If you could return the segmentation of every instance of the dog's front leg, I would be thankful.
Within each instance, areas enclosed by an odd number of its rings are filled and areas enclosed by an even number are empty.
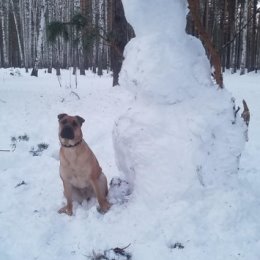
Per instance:
[[[106,198],[107,188],[102,186],[98,180],[99,179],[95,179],[90,181],[98,201],[100,207],[101,208],[97,210],[101,212],[102,213],[106,213],[108,211],[111,206],[109,202],[108,202]]]
[[[60,213],[65,213],[70,216],[73,214],[72,205],[72,187],[70,183],[62,179],[63,183],[64,190],[64,194],[66,198],[67,202],[67,205],[61,208],[58,212],[58,213],[62,214]]]

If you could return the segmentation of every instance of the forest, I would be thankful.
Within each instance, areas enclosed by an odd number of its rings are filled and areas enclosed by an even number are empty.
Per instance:
[[[116,85],[123,58],[123,51],[126,44],[134,35],[133,29],[126,21],[121,0],[77,0],[73,1],[51,0],[4,0],[0,2],[0,28],[1,32],[0,39],[0,67],[23,67],[27,69],[33,68],[32,75],[37,76],[37,72],[38,68],[46,68],[50,74],[54,67],[59,75],[61,68],[66,68],[73,67],[75,74],[75,69],[79,68],[81,74],[85,74],[85,69],[91,69],[100,76],[104,69],[113,71],[116,76],[114,76],[114,85]]]
[[[75,71],[78,67],[82,75],[86,69],[91,69],[100,76],[103,70],[113,71],[115,75],[114,86],[118,83],[118,75],[123,59],[123,51],[126,44],[134,36],[134,30],[126,21],[121,0],[37,0],[1,0],[0,5],[0,67],[23,67],[27,69],[33,68],[32,75],[37,76],[37,68],[46,68],[50,73],[54,67],[59,75],[61,68],[73,67]],[[238,69],[242,75],[247,71],[257,71],[260,67],[260,25],[258,0],[192,0],[198,4],[200,20],[204,28],[221,58],[221,70],[230,69],[235,73]],[[187,33],[198,36],[191,14],[187,14]]]
[[[230,69],[234,74],[239,68],[242,75],[247,71],[258,71],[260,67],[260,18],[259,14],[260,10],[258,0],[199,0],[199,3],[201,22],[210,36],[213,43],[221,58],[221,63],[223,71],[226,69]],[[188,14],[187,23],[187,32],[193,35],[197,35],[194,25],[190,16]],[[197,2],[196,0],[191,2]]]

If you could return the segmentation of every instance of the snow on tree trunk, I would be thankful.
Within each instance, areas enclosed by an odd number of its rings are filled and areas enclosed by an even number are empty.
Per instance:
[[[31,75],[34,76],[38,77],[38,67],[40,59],[41,52],[43,40],[43,33],[45,29],[45,24],[46,24],[45,20],[45,16],[46,6],[45,0],[42,0],[41,5],[41,16],[40,20],[39,29],[38,37],[37,41],[36,56],[33,69]]]
[[[240,75],[246,74],[245,73],[246,60],[247,46],[247,32],[246,27],[242,32],[242,47],[241,60],[240,71]],[[245,0],[243,10],[243,16],[242,20],[243,20],[242,24],[246,24],[248,19],[248,0]]]

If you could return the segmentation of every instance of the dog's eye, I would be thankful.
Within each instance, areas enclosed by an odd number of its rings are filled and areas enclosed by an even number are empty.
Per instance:
[[[61,122],[63,125],[67,124],[67,120],[66,119]]]
[[[78,125],[76,121],[73,121],[72,124],[73,127],[77,127]]]

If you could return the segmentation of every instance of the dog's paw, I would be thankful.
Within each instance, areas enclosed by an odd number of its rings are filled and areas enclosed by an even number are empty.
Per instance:
[[[67,206],[66,206],[62,207],[62,208],[58,210],[59,215],[60,214],[64,213],[70,216],[72,216],[73,212],[71,208]]]
[[[107,213],[109,209],[110,209],[112,205],[108,202],[107,202],[103,203],[103,204],[98,206],[97,209],[98,212],[102,214],[103,214]]]

